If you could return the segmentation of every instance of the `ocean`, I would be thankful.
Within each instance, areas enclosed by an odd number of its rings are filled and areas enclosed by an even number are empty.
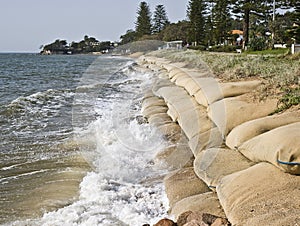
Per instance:
[[[0,210],[0,225],[141,225],[154,222],[167,215],[168,205],[163,186],[160,179],[165,172],[153,165],[153,159],[156,153],[166,147],[167,143],[155,129],[144,121],[140,111],[143,93],[150,85],[155,75],[137,70],[134,61],[128,58],[109,56],[77,55],[54,55],[46,56],[24,53],[2,53],[0,57]]]

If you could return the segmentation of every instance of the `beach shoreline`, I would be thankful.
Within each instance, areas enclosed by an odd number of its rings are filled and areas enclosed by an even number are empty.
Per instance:
[[[197,221],[211,225],[256,225],[254,222],[264,222],[270,225],[294,225],[300,221],[296,214],[300,212],[299,205],[292,210],[282,206],[300,199],[298,193],[295,198],[288,194],[284,195],[286,201],[280,201],[267,195],[266,191],[276,195],[277,191],[286,189],[279,183],[270,189],[267,182],[257,187],[255,182],[248,184],[249,172],[265,179],[276,174],[278,180],[285,181],[292,184],[294,188],[300,185],[298,155],[296,137],[287,137],[290,132],[299,132],[300,111],[298,106],[281,113],[274,114],[277,108],[278,100],[274,96],[260,100],[255,97],[265,82],[257,77],[249,80],[242,79],[234,82],[223,81],[216,77],[204,62],[197,67],[191,68],[186,62],[175,63],[165,58],[138,54],[136,60],[139,67],[156,74],[157,78],[150,89],[144,95],[142,111],[145,118],[161,132],[174,146],[162,151],[156,157],[155,162],[168,168],[171,172],[163,179],[170,206],[170,217],[177,221],[177,225],[193,225],[188,223]],[[280,150],[274,150],[274,145],[285,145],[284,138],[290,141]],[[265,141],[273,136],[283,136],[281,140]],[[205,218],[206,214],[213,216],[213,221],[208,222]],[[241,187],[247,197],[237,192],[237,187]],[[252,189],[256,196],[246,193]],[[264,153],[260,154],[256,149],[263,149]],[[289,210],[291,214],[284,214]]]

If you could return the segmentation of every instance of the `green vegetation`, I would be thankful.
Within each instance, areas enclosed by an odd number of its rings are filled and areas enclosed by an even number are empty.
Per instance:
[[[300,26],[299,21],[300,5],[299,1],[293,0],[276,0],[276,4],[271,0],[193,0],[189,0],[187,7],[187,20],[169,24],[166,11],[163,5],[156,6],[153,19],[146,2],[141,2],[137,12],[137,18],[135,30],[128,30],[127,33],[121,36],[121,43],[124,44],[134,41],[145,40],[151,40],[172,41],[181,40],[186,44],[195,49],[207,49],[219,51],[234,51],[235,47],[221,47],[224,46],[240,46],[237,48],[250,49],[254,51],[259,51],[273,48],[273,43],[284,43],[289,45],[295,42],[300,37],[299,32]]]
[[[151,24],[151,13],[148,4],[145,2],[141,2],[137,13],[138,14],[136,24],[136,38],[141,38],[146,35],[151,35],[152,31]]]
[[[52,43],[42,46],[42,49],[41,54],[84,54],[96,52],[103,52],[108,50],[112,48],[112,44],[110,41],[100,42],[96,39],[96,38],[85,35],[83,40],[79,42],[75,42],[73,41],[72,43],[68,44],[66,40],[59,40],[59,39]]]
[[[157,51],[150,54],[160,57],[164,57],[175,62],[186,62],[189,67],[198,68],[208,67],[212,71],[215,76],[224,81],[237,81],[258,78],[263,80],[264,84],[258,94],[257,98],[263,99],[269,97],[279,98],[279,110],[281,111],[295,105],[300,103],[300,53],[292,57],[289,55],[280,55],[276,54],[272,55],[259,55],[237,54],[224,54],[195,51],[191,50],[183,51],[167,50],[169,51]]]
[[[164,30],[167,25],[170,24],[170,23],[168,19],[166,11],[163,5],[157,5],[155,9],[154,15],[153,18],[153,25],[152,30],[154,34],[159,33],[163,30]]]

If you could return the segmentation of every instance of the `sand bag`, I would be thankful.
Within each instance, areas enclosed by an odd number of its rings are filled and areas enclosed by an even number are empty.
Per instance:
[[[142,103],[142,112],[147,108],[151,106],[165,106],[166,104],[164,100],[160,98],[156,97],[150,97],[145,99],[144,99]]]
[[[203,110],[199,107],[195,108],[196,107],[184,111],[185,108],[177,110],[179,112],[178,117],[178,122],[182,129],[185,133],[189,140],[193,138],[196,134],[207,132],[205,131],[211,130],[214,126],[214,124],[209,120],[208,120],[206,112],[202,111]]]
[[[223,177],[220,184],[217,187],[217,192],[219,199],[228,219],[233,225],[242,226],[267,225],[277,226],[288,225],[300,225],[300,194],[299,190],[300,186],[300,177],[287,174],[268,163],[260,163],[245,170]]]
[[[158,125],[158,130],[162,135],[164,138],[170,141],[176,142],[183,136],[182,131],[180,127],[177,123],[173,123],[173,122],[171,123],[167,123]]]
[[[178,80],[187,78],[187,77],[186,73],[182,72],[180,72],[178,73],[171,77],[173,78],[170,78],[170,80],[173,84],[174,83]]]
[[[190,98],[189,96],[183,88],[179,87],[178,87],[173,84],[174,85],[162,87],[158,89],[155,93],[158,96],[162,98],[168,103],[176,102],[177,101],[181,99],[185,99]]]
[[[170,81],[169,79],[156,79],[152,86],[152,91],[156,96],[160,97],[162,96],[158,93],[157,92],[160,88],[173,86],[175,85],[171,82]]]
[[[160,113],[152,115],[148,118],[149,123],[150,123],[156,126],[162,125],[167,123],[171,123],[172,121],[168,114],[166,113]]]
[[[168,111],[167,109],[167,114],[169,115],[173,122],[177,122],[179,116],[177,110],[172,106],[174,105],[168,104],[167,103]]]
[[[269,131],[278,127],[286,125],[292,123],[296,122],[300,122],[300,111],[296,112],[292,112],[284,113],[277,115],[269,116],[249,121],[242,124],[234,128],[228,135],[226,139],[226,145],[232,149],[237,148],[243,143],[252,138],[261,134]]]
[[[169,70],[169,79],[172,80],[175,76],[183,74],[186,74],[179,68],[174,67],[170,72]]]
[[[225,176],[251,167],[254,163],[249,160],[240,153],[236,151],[230,149],[220,148],[210,148],[212,149],[207,149],[199,153],[196,157],[194,163],[194,169],[197,176],[201,179],[213,190],[219,183],[221,179]]]
[[[183,75],[176,79],[175,84],[178,86],[185,88],[186,85],[188,81],[190,81],[191,78],[186,74]]]
[[[285,126],[279,127],[270,131],[255,137],[242,144],[238,149],[241,153],[251,160],[255,162],[260,162],[265,161],[269,162],[283,170],[285,172],[292,174],[300,174],[300,122],[296,123],[293,123]]]
[[[177,202],[185,198],[193,195],[198,194],[204,193],[209,191],[209,189],[205,183],[196,176],[192,167],[188,167],[190,168],[184,168],[174,172],[168,175],[164,178],[164,183],[167,196],[169,200],[170,207],[171,207]]]
[[[186,82],[184,87],[185,89],[189,94],[190,96],[194,96],[200,89],[200,88],[196,82],[195,82],[193,78],[191,78],[187,81]]]
[[[217,196],[215,192],[207,192],[205,193],[191,196],[183,199],[179,201],[175,204],[171,210],[171,215],[175,215],[174,216],[176,220],[182,213],[189,211],[206,213],[222,217],[225,217],[225,214],[221,206]]]
[[[149,64],[148,68],[154,72],[158,72],[162,70],[163,69],[159,66],[155,64]]]
[[[277,109],[277,100],[273,99],[262,102],[248,102],[247,98],[241,96],[237,96],[239,97],[225,98],[216,102],[209,106],[208,110],[208,114],[211,119],[217,126],[225,137],[233,128],[247,121],[248,121],[266,116],[273,112]]]
[[[155,165],[156,166],[160,169],[166,169],[171,170],[180,169],[186,167],[192,167],[193,165],[194,156],[189,148],[186,144],[179,144],[177,145],[173,145],[166,148],[162,150],[157,153],[154,159]]]
[[[221,97],[223,96],[221,88],[219,85],[219,81],[212,77],[207,77],[209,78],[197,78],[193,80],[196,82],[200,89],[197,93],[194,94],[196,101],[200,104],[207,107],[208,106],[214,102],[215,102],[216,98],[217,95],[217,97]]]
[[[233,97],[245,94],[253,91],[259,87],[262,83],[262,82],[258,80],[254,80],[252,81],[247,81],[233,82],[221,83],[219,84],[222,91],[223,97],[216,97],[216,100],[219,100],[223,98],[229,97]]]
[[[190,139],[188,143],[190,148],[194,155],[195,156],[197,156],[199,152],[209,148],[217,148],[222,146],[223,144],[223,140],[222,135],[217,127],[212,127],[211,129],[205,132],[196,134],[195,136]]]
[[[166,106],[151,106],[153,107],[149,107],[145,109],[143,109],[142,113],[144,117],[148,118],[153,115],[161,113],[166,113],[168,111],[168,107]]]

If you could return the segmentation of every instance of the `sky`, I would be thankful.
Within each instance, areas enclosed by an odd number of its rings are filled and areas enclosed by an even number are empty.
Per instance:
[[[44,44],[48,44],[58,39],[63,39],[69,42],[82,40],[85,35],[94,37],[100,41],[119,41],[121,35],[126,33],[127,30],[134,29],[139,5],[142,0],[0,0],[0,52],[40,52],[39,47]],[[161,4],[165,6],[169,20],[173,22],[186,19],[186,13],[188,0],[145,0],[149,5],[152,13],[154,12],[155,6]]]

